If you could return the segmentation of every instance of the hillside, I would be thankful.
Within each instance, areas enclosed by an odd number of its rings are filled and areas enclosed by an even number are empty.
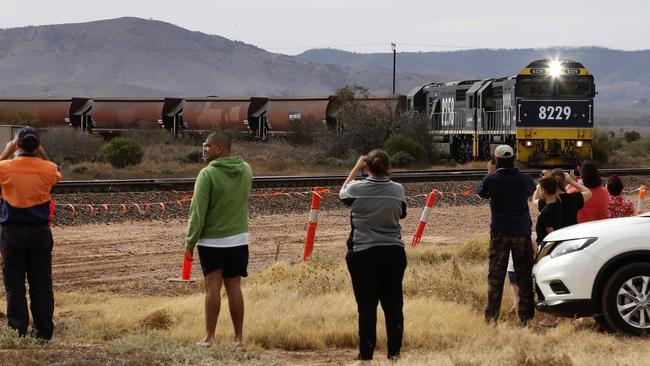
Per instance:
[[[387,93],[391,87],[391,73],[384,70],[356,70],[342,66],[321,64],[296,57],[270,53],[254,46],[213,35],[190,31],[164,22],[134,18],[120,18],[84,23],[25,27],[0,30],[0,96],[163,96],[248,95],[321,95],[330,94],[337,89],[351,83],[366,85],[375,93]],[[451,79],[457,75],[426,75],[414,72],[400,75],[400,85],[404,91],[431,78]]]
[[[36,97],[49,96],[63,97],[70,96],[142,96],[271,95],[327,95],[346,85],[355,84],[367,86],[372,94],[389,94],[392,83],[392,54],[359,54],[329,49],[311,50],[295,57],[268,52],[255,46],[217,36],[187,30],[165,22],[128,17],[83,23],[24,27],[0,30],[0,96]],[[598,109],[634,105],[640,115],[650,114],[650,68],[650,51],[627,52],[598,48],[561,49],[475,50],[444,52],[398,53],[397,93],[406,93],[414,86],[429,82],[513,75],[531,60],[549,55],[560,55],[582,61],[596,76],[598,92]]]

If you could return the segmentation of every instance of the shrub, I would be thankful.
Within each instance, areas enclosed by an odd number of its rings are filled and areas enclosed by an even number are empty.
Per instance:
[[[319,140],[322,149],[327,156],[333,156],[339,158],[347,158],[350,154],[357,155],[367,153],[371,150],[383,146],[384,140],[389,136],[390,122],[390,115],[382,111],[374,109],[363,103],[355,103],[354,96],[367,96],[367,91],[364,87],[350,86],[337,91],[333,109],[337,111],[338,126],[339,130],[328,130]]]
[[[414,160],[420,161],[426,156],[426,152],[423,146],[419,143],[413,139],[407,136],[401,134],[397,134],[392,136],[386,140],[384,146],[387,152],[392,156],[393,156],[399,152],[403,152],[409,154]]]
[[[408,153],[403,151],[399,151],[397,152],[391,156],[391,165],[395,167],[404,167],[413,164],[417,160]]]
[[[641,137],[641,135],[636,131],[629,131],[624,133],[624,137],[625,141],[629,143],[639,140]]]
[[[289,120],[290,130],[291,133],[288,138],[289,142],[298,145],[310,145],[315,143],[318,136],[323,132],[323,122],[313,118],[301,118],[303,119]]]
[[[630,143],[625,146],[623,150],[633,157],[646,157],[648,154],[648,150],[646,144],[645,144],[641,141],[635,141],[631,143]]]
[[[617,138],[613,135],[595,129],[593,137],[592,142],[593,159],[602,165],[606,164],[609,159],[610,155],[616,150],[621,148],[622,143],[619,138]]]
[[[165,129],[158,126],[156,122],[143,121],[139,121],[135,123],[135,128],[124,131],[121,135],[126,138],[130,138],[145,146],[150,145],[154,145],[167,144],[175,140],[175,136]]]
[[[105,144],[99,149],[99,157],[104,160],[109,162],[114,168],[125,168],[125,167],[139,164],[142,160],[144,153],[142,146],[135,140],[128,138],[123,138],[116,138]]]
[[[458,256],[463,259],[467,261],[473,261],[486,260],[489,255],[489,242],[490,240],[488,235],[478,234],[471,237],[464,242],[458,251]]]
[[[184,154],[177,158],[177,162],[178,161],[182,163],[199,163],[203,162],[203,155],[202,151],[195,150],[197,151],[192,151],[188,153]]]
[[[41,136],[43,146],[49,157],[52,161],[58,164],[66,163],[71,164],[94,161],[102,144],[102,138],[75,129],[65,128],[53,128],[44,130]]]
[[[593,159],[602,165],[606,164],[608,162],[610,155],[609,151],[606,146],[599,144],[594,143],[592,147],[593,157]]]
[[[392,132],[394,135],[398,134],[406,136],[412,139],[421,145],[426,152],[426,157],[429,163],[440,163],[440,155],[434,147],[430,133],[430,120],[425,115],[416,113],[407,113],[399,116],[392,122]]]
[[[42,127],[43,123],[35,116],[28,112],[18,110],[14,111],[6,111],[0,120],[1,123],[7,125],[20,125],[31,126],[37,128]]]

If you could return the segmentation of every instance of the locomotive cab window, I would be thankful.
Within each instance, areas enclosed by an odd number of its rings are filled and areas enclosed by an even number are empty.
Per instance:
[[[557,81],[557,92],[558,96],[567,97],[586,97],[591,96],[592,92],[592,85],[591,80],[584,78],[580,79],[565,79]]]
[[[517,93],[519,97],[547,97],[552,96],[553,92],[553,88],[550,79],[546,78],[521,78],[517,84],[518,93]]]

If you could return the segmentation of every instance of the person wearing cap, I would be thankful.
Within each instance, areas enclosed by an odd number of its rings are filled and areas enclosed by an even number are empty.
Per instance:
[[[528,205],[528,200],[536,190],[536,184],[532,177],[522,173],[514,166],[515,158],[513,149],[508,145],[500,145],[495,149],[496,165],[488,161],[488,174],[481,182],[477,190],[480,197],[490,199],[491,216],[488,279],[488,302],[485,312],[485,318],[488,323],[493,323],[499,319],[503,288],[510,253],[512,253],[513,262],[519,288],[519,320],[525,325],[534,315],[534,310],[532,284],[532,273],[533,257],[531,237],[531,231],[532,223]]]
[[[29,283],[30,306],[33,320],[32,333],[36,338],[43,340],[51,339],[54,327],[53,322],[54,299],[52,287],[52,254],[53,240],[49,225],[51,219],[50,212],[51,189],[62,177],[56,165],[49,161],[41,145],[38,131],[30,126],[22,128],[15,138],[7,144],[0,157],[0,184],[2,191],[0,218],[2,229],[0,239],[0,247],[3,259],[2,271],[7,300],[7,316],[9,327],[13,328],[22,336],[26,335],[29,322],[29,316],[26,298],[25,277]]]

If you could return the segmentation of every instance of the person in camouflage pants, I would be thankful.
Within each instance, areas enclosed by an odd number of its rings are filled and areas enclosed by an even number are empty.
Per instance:
[[[485,312],[485,318],[488,323],[496,322],[499,318],[503,288],[510,252],[512,252],[513,260],[519,286],[519,320],[525,324],[534,316],[532,281],[532,269],[533,261],[532,244],[530,239],[532,223],[528,206],[528,198],[532,196],[536,188],[533,178],[518,171],[514,166],[514,151],[509,145],[500,145],[495,149],[496,167],[492,162],[488,163],[488,174],[481,182],[477,190],[480,197],[490,199],[491,212],[489,266],[488,279],[488,302]]]
[[[488,287],[488,303],[485,312],[486,321],[490,322],[498,320],[500,312],[504,282],[508,264],[509,253],[512,252],[514,267],[519,288],[520,301],[519,302],[519,315],[520,321],[524,323],[533,318],[534,312],[532,281],[531,277],[533,260],[532,245],[530,236],[526,237],[491,237],[490,241],[489,256]]]

